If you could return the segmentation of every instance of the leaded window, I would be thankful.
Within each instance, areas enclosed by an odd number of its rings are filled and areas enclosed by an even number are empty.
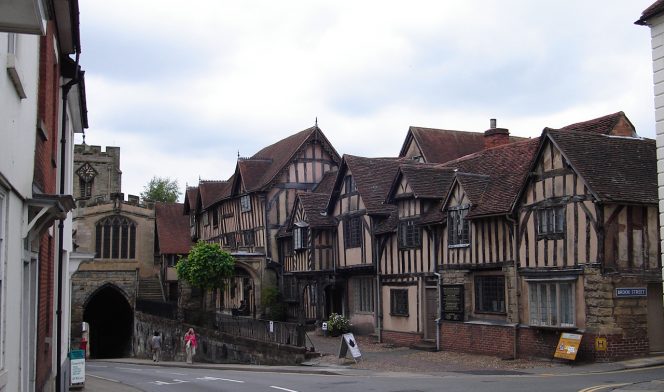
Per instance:
[[[354,303],[355,311],[360,312],[374,312],[375,283],[375,279],[371,277],[363,277],[354,280]]]
[[[390,311],[391,315],[400,316],[409,316],[408,301],[408,289],[390,289]]]
[[[352,248],[361,246],[362,240],[362,216],[355,216],[353,217],[349,217],[344,220],[344,242],[346,248]]]
[[[243,231],[243,240],[244,246],[254,246],[255,244],[255,232],[252,230],[247,230]]]
[[[501,275],[489,275],[485,276],[476,276],[474,281],[475,285],[475,311],[478,312],[501,313],[505,313],[505,278]]]
[[[116,259],[135,259],[136,237],[136,223],[126,217],[118,215],[113,215],[100,220],[96,223],[95,258]]]
[[[463,246],[469,244],[469,223],[466,217],[470,207],[465,207],[455,208],[448,211],[447,223],[448,229],[448,240],[449,246]]]
[[[573,327],[575,324],[575,306],[574,283],[571,281],[559,281],[555,282],[529,282],[529,298],[530,324],[538,326],[563,327]]]
[[[241,212],[246,212],[251,210],[251,202],[250,195],[245,195],[240,198]]]
[[[415,248],[421,246],[421,227],[413,220],[409,220],[407,221],[403,221],[399,223],[399,246],[402,248]]]
[[[544,237],[555,236],[560,236],[564,235],[565,225],[565,206],[557,206],[537,210],[537,220],[538,236]]]
[[[296,226],[293,231],[293,245],[295,250],[302,250],[307,248],[308,244],[308,236],[309,228],[306,226]]]

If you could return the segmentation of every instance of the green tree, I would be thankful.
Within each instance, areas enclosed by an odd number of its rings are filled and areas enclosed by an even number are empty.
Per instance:
[[[155,202],[176,202],[181,194],[177,180],[172,180],[168,177],[160,177],[154,176],[144,188],[144,190],[140,195],[142,199]]]
[[[226,281],[234,275],[235,267],[235,261],[233,257],[230,253],[223,251],[217,243],[208,243],[201,241],[194,245],[186,258],[180,258],[176,266],[176,271],[179,279],[186,281],[189,285],[206,290],[219,288],[223,288]]]

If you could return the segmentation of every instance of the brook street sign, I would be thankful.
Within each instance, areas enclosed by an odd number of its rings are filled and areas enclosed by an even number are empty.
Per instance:
[[[647,288],[615,288],[615,298],[628,298],[647,297]]]

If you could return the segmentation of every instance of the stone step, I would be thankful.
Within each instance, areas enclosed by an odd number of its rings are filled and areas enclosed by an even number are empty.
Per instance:
[[[411,345],[410,348],[413,349],[423,351],[435,352],[436,350],[436,346],[435,342],[425,341],[421,341]]]

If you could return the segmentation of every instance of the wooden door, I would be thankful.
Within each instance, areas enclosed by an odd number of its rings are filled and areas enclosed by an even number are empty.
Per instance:
[[[424,338],[427,340],[435,340],[436,336],[436,327],[437,329],[436,320],[438,317],[438,292],[437,288],[433,287],[426,287],[425,290],[425,319]]]

